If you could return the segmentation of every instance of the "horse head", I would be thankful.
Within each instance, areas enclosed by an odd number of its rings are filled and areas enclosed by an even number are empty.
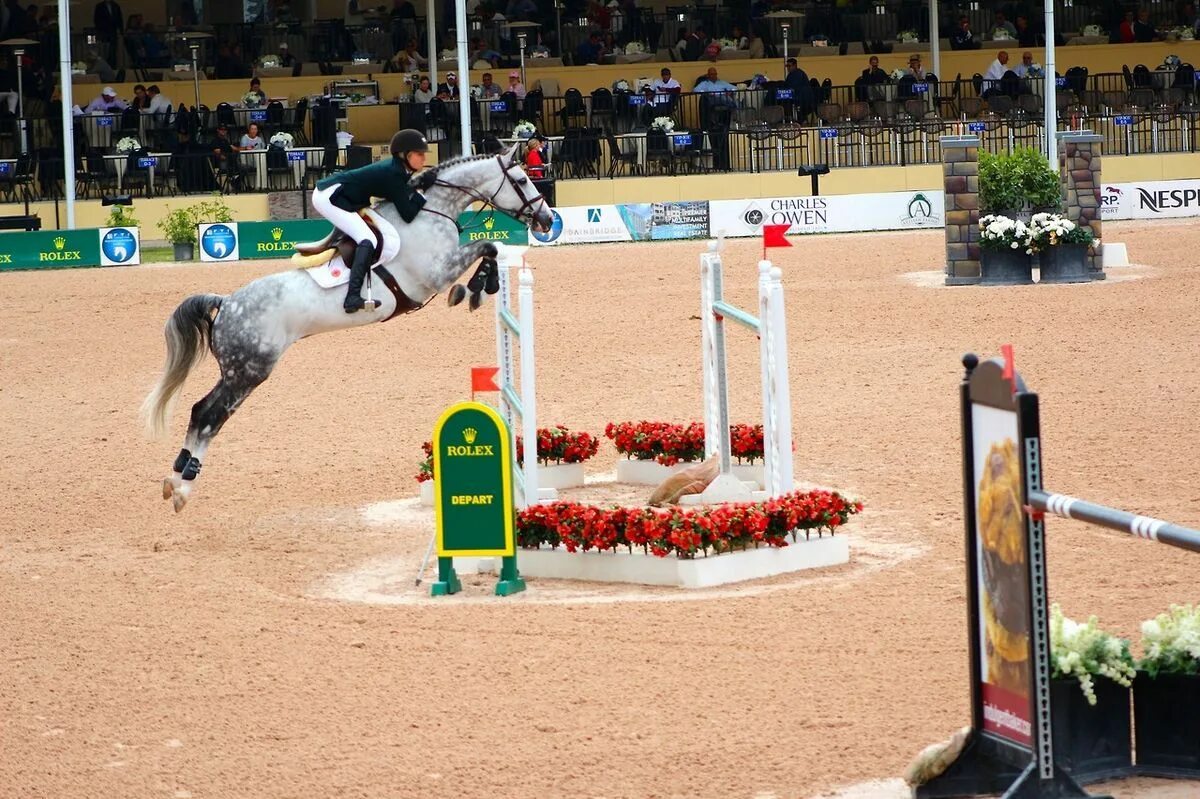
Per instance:
[[[439,168],[438,185],[459,190],[475,201],[482,202],[510,215],[538,231],[548,231],[554,221],[550,206],[521,167],[515,156],[518,143],[507,150],[490,156],[476,156],[456,159]]]

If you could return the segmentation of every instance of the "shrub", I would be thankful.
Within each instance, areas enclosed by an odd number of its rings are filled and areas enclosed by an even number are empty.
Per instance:
[[[1058,170],[1051,167],[1041,152],[1033,148],[1016,148],[1010,153],[993,154],[981,152],[979,160],[979,190],[981,210],[988,211],[1020,210],[1028,206],[1037,209],[1059,210],[1061,206],[1061,182]]]
[[[168,208],[168,212],[157,226],[171,244],[196,244],[197,224],[212,222],[234,222],[232,211],[219,195],[214,195],[212,199],[181,208],[172,209]]]

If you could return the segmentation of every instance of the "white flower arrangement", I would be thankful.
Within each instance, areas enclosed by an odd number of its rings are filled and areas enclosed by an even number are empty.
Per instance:
[[[1097,617],[1092,615],[1084,625],[1063,616],[1061,609],[1057,603],[1051,606],[1050,630],[1052,677],[1076,677],[1090,706],[1096,704],[1093,675],[1104,676],[1122,686],[1129,687],[1136,674],[1127,641],[1115,637],[1099,629]]]
[[[528,139],[536,133],[536,126],[531,122],[526,120],[517,123],[512,130],[512,138],[517,139]]]
[[[1159,673],[1196,674],[1200,669],[1200,607],[1172,605],[1169,613],[1160,614],[1156,618],[1143,622],[1141,629],[1142,635],[1143,658],[1138,665],[1152,677],[1156,677]]]
[[[288,133],[280,131],[272,135],[269,140],[269,144],[277,145],[285,148],[290,148],[294,146],[294,139],[292,135]]]
[[[263,68],[278,68],[280,65],[280,58],[276,55],[268,55],[260,58],[259,62],[259,66]]]
[[[246,92],[241,99],[242,105],[247,108],[256,108],[261,104],[262,99],[258,93],[252,92]]]
[[[1028,253],[1033,253],[1030,248],[1031,236],[1029,227],[1023,222],[1001,215],[986,215],[979,220],[980,236],[980,246],[986,249],[1002,250],[1009,249],[1018,250],[1023,249]]]
[[[1195,39],[1195,33],[1193,28],[1185,26],[1180,26],[1168,30],[1169,37],[1178,40],[1190,41]]]
[[[1014,39],[1006,28],[995,28],[991,34],[991,39],[994,41],[1009,41]]]
[[[1043,66],[1038,63],[1032,63],[1025,72],[1028,77],[1039,78],[1043,78],[1045,75]]]
[[[674,119],[668,116],[661,116],[655,118],[651,124],[650,127],[668,134],[672,133],[675,127],[675,123]]]
[[[1082,30],[1082,35],[1088,37],[1104,36],[1105,33],[1101,26],[1096,24],[1088,24]]]
[[[895,68],[889,74],[890,78],[894,81],[898,81],[902,79],[908,73],[903,69],[899,68]]]
[[[71,66],[72,74],[86,74],[88,66],[86,62],[82,61],[75,61]]]
[[[116,143],[116,150],[121,153],[127,153],[135,151],[141,148],[141,144],[136,138],[130,137],[123,137]]]
[[[919,35],[916,31],[910,30],[905,30],[897,33],[897,41],[901,43],[911,44],[912,43],[920,43]]]
[[[718,40],[718,42],[722,49],[736,49],[739,43],[735,40],[730,38],[722,38]]]
[[[646,51],[645,47],[641,41],[631,41],[625,46],[624,51],[626,55],[633,55],[644,54]]]
[[[628,81],[623,79],[621,79],[614,82],[613,87],[613,91],[618,92],[630,92],[630,85]]]

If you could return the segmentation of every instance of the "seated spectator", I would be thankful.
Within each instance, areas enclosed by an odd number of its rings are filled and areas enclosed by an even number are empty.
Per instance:
[[[250,87],[247,94],[257,95],[259,104],[261,105],[265,105],[267,101],[267,96],[261,87],[261,82],[259,78],[252,78],[250,82]]]
[[[257,122],[250,122],[245,133],[242,136],[239,143],[239,150],[248,150],[265,149],[266,145]]]
[[[153,84],[148,88],[147,93],[149,100],[146,110],[151,113],[163,113],[170,114],[172,110],[172,105],[171,100],[161,93],[157,84]]]
[[[994,15],[993,31],[998,30],[1002,30],[1008,33],[1011,38],[1017,38],[1017,30],[1015,26],[1007,20],[1004,12],[998,9]]]
[[[461,98],[461,89],[457,81],[456,73],[449,71],[446,75],[446,82],[438,85],[436,96],[443,100],[457,100]]]
[[[908,67],[905,73],[910,76],[917,82],[924,82],[927,80],[926,73],[922,65],[921,59],[919,55],[912,55],[909,59]]]
[[[757,26],[751,33],[748,46],[748,58],[755,59],[761,59],[766,57],[765,44]]]
[[[436,96],[431,85],[431,79],[427,76],[422,76],[419,81],[417,88],[414,90],[413,101],[417,103],[428,103]]]
[[[287,42],[280,42],[278,57],[280,66],[287,68],[294,68],[299,65],[299,61],[289,50],[289,46]]]
[[[518,99],[524,99],[527,93],[526,89],[520,81],[520,75],[519,71],[510,71],[508,78],[509,82],[505,91],[513,93]]]
[[[486,71],[482,76],[482,80],[480,88],[480,97],[483,99],[494,99],[499,97],[501,93],[499,85],[494,82],[492,73]]]
[[[693,31],[685,37],[682,55],[684,61],[697,61],[701,59],[709,43],[709,39],[701,25],[697,25]]]
[[[1138,11],[1137,18],[1132,27],[1135,41],[1139,43],[1146,43],[1155,41],[1162,38],[1151,21],[1149,9],[1143,8]]]
[[[861,80],[866,83],[871,84],[880,84],[888,82],[889,78],[888,73],[879,67],[879,57],[872,55],[869,59],[869,67],[861,72]]]
[[[126,102],[118,98],[114,89],[110,86],[106,86],[98,97],[92,100],[84,109],[84,113],[116,113],[121,111],[128,107]]]
[[[695,84],[694,92],[711,95],[705,98],[713,107],[723,107],[736,108],[737,104],[734,94],[736,87],[718,77],[718,71],[716,67],[709,67],[704,78]]]
[[[137,84],[134,88],[134,97],[130,103],[130,107],[140,111],[147,110],[151,99],[148,95],[145,85],[141,84]]]
[[[418,52],[415,40],[410,39],[403,50],[398,51],[391,59],[397,71],[407,73],[417,72],[428,65],[428,60]]]
[[[223,167],[230,168],[234,165],[239,148],[233,144],[229,137],[228,126],[224,123],[219,123],[216,130],[216,135],[210,143],[209,148],[214,165],[219,168]]]
[[[1037,47],[1037,35],[1029,25],[1027,17],[1023,15],[1018,15],[1016,19],[1016,38],[1020,47]]]
[[[1001,80],[1010,70],[1008,66],[1009,54],[1003,50],[998,53],[997,57],[989,67],[983,77],[983,97],[987,97],[993,94],[1001,93]]]
[[[469,50],[470,58],[473,68],[494,68],[499,62],[501,54],[489,46],[482,37],[475,37],[471,42]],[[485,66],[480,66],[481,61]]]
[[[575,61],[576,65],[595,64],[599,64],[604,52],[599,33],[593,30],[589,35],[588,39],[580,43],[576,51]]]
[[[1133,27],[1135,23],[1135,13],[1131,10],[1126,10],[1124,14],[1124,18],[1119,27],[1119,38],[1121,43],[1132,43],[1136,40]]]
[[[545,178],[545,173],[544,162],[541,149],[543,144],[537,136],[533,136],[528,139],[523,165],[526,172],[529,177],[534,180],[539,180]]]
[[[747,50],[749,47],[749,40],[740,26],[734,24],[730,39],[734,42],[734,48],[740,50]]]
[[[651,83],[650,87],[656,93],[656,103],[668,102],[672,99],[671,95],[678,95],[682,90],[680,83],[672,77],[671,69],[665,67],[661,69],[660,76]]]
[[[1029,74],[1030,67],[1033,65],[1033,57],[1031,52],[1025,51],[1022,55],[1022,63],[1016,66],[1013,72],[1020,78],[1024,79],[1030,77],[1034,77]]]
[[[973,33],[970,29],[970,23],[968,17],[964,15],[960,17],[958,25],[950,36],[951,49],[956,50],[974,50],[981,48],[981,43],[977,41]]]

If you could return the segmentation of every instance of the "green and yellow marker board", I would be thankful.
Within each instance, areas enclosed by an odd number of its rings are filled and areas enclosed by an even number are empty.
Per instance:
[[[440,416],[434,431],[435,517],[439,578],[430,588],[433,596],[453,594],[462,589],[453,567],[453,556],[501,556],[503,565],[495,594],[504,596],[524,590],[525,584],[517,572],[514,540],[513,463],[509,430],[503,418],[491,407],[477,402],[463,402],[450,407]]]

